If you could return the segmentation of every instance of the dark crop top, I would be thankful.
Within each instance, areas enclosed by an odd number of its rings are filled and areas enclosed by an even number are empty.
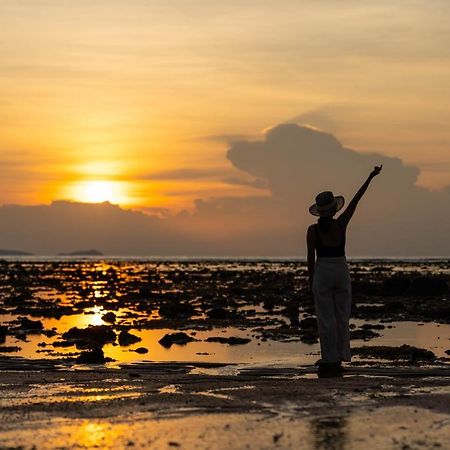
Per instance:
[[[339,221],[336,221],[338,225],[341,232],[341,241],[338,245],[334,246],[326,246],[321,242],[319,231],[318,224],[315,225],[316,243],[316,247],[317,257],[323,258],[324,257],[338,257],[345,256],[345,242],[346,240],[345,231]]]

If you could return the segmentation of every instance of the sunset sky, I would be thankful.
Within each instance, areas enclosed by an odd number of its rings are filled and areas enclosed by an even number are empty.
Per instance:
[[[92,202],[107,200],[122,206],[152,211],[176,211],[193,207],[194,198],[264,196],[264,190],[249,185],[246,174],[238,172],[225,157],[229,142],[238,139],[261,139],[265,130],[287,120],[307,124],[335,135],[345,147],[397,157],[421,169],[417,184],[437,191],[450,183],[450,5],[449,1],[257,0],[0,0],[0,161],[1,165],[0,204],[46,204],[58,199]]]

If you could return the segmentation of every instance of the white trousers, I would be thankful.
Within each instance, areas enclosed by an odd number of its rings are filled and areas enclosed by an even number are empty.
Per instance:
[[[324,258],[318,258],[315,265],[313,284],[313,289],[318,326],[322,358],[323,362],[351,361],[350,347],[349,322],[351,307],[351,282],[346,259],[345,257],[326,257]]]

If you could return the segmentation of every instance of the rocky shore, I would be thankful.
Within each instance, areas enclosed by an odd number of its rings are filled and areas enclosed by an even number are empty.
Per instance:
[[[450,272],[448,261],[386,262],[350,262],[354,292],[352,333],[354,361],[346,367],[342,378],[318,378],[314,365],[264,364],[239,364],[203,362],[138,362],[112,361],[105,350],[114,346],[151,361],[156,345],[169,355],[178,349],[196,345],[243,349],[255,345],[252,351],[271,343],[294,344],[317,349],[317,330],[312,298],[307,288],[305,264],[297,262],[262,261],[248,262],[118,262],[111,261],[9,262],[0,262],[0,389],[0,448],[32,449],[61,448],[234,448],[338,449],[351,448],[444,448],[450,440],[450,385],[449,360],[450,340],[446,333],[450,318],[449,282]],[[413,346],[407,339],[396,345],[379,345],[379,339],[403,322],[420,329],[430,324],[443,330],[439,355],[436,348]],[[157,340],[149,345],[141,337],[146,330],[162,330]],[[21,357],[33,342],[39,342],[31,358]],[[72,326],[54,326],[68,320]]]

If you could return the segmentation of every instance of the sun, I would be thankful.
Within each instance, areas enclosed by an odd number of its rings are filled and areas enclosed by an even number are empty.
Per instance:
[[[100,180],[90,180],[88,181],[83,181],[77,182],[72,185],[70,190],[71,192],[70,196],[73,200],[86,203],[98,203],[109,202],[115,204],[127,203],[127,199],[122,184],[116,181]]]

